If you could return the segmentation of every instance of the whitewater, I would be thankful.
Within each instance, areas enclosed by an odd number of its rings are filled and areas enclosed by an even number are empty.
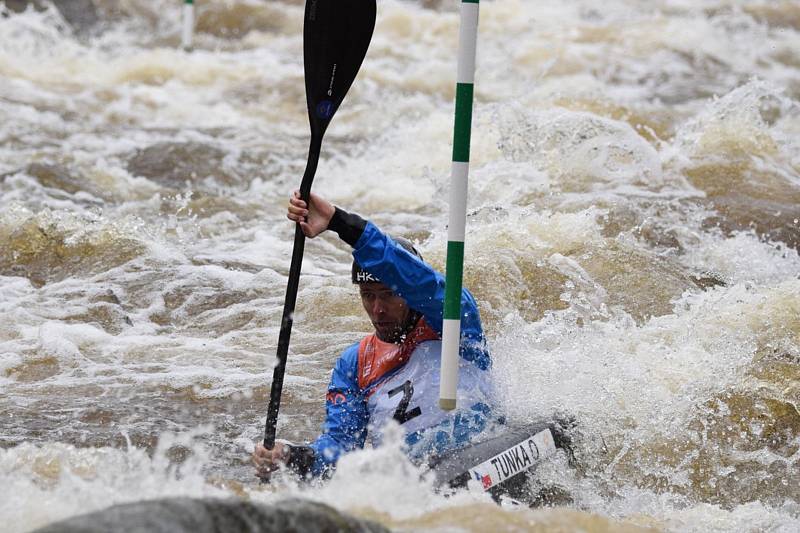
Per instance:
[[[25,10],[10,0],[0,4],[0,515],[4,531],[23,532],[108,505],[170,496],[227,497],[275,505],[288,496],[309,499],[398,531],[800,531],[800,3],[788,0],[486,0],[481,3],[466,238],[465,285],[476,295],[494,360],[492,372],[502,410],[514,424],[562,415],[577,420],[575,463],[560,454],[537,469],[534,485],[556,495],[546,509],[496,503],[475,487],[452,494],[436,493],[431,479],[405,460],[397,438],[345,458],[329,484],[303,486],[288,477],[265,486],[254,477],[249,452],[262,437],[295,228],[285,217],[287,200],[302,178],[309,138],[302,60],[303,4],[298,0],[198,0],[194,50],[180,50],[180,0],[92,0],[83,12],[64,11],[43,0]],[[358,76],[328,130],[313,190],[389,231],[411,239],[431,265],[444,270],[459,18],[457,1],[380,0],[373,40]],[[320,432],[329,372],[341,351],[371,330],[349,276],[350,254],[334,234],[307,241],[277,436],[296,441],[312,439]]]

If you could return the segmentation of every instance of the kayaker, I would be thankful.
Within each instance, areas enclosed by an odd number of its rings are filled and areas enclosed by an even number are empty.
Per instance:
[[[387,235],[371,222],[337,207],[318,195],[311,194],[308,207],[296,191],[289,200],[288,219],[299,223],[307,238],[313,238],[327,230],[332,230],[353,249],[352,282],[357,285],[363,306],[374,328],[374,332],[343,351],[334,367],[326,398],[326,416],[322,434],[306,446],[277,441],[272,449],[257,445],[252,457],[259,477],[266,478],[283,463],[304,477],[331,474],[341,454],[363,448],[368,436],[373,445],[380,444],[383,426],[392,419],[403,427],[409,457],[418,458],[464,446],[487,427],[491,410],[491,390],[488,372],[491,362],[475,299],[465,288],[462,292],[462,309],[458,409],[450,412],[441,410],[438,403],[444,292],[444,276],[425,263],[410,241]]]

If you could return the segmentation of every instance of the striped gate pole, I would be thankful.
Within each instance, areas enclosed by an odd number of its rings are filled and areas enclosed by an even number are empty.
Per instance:
[[[182,32],[181,45],[184,50],[191,50],[193,45],[194,19],[194,0],[184,0],[182,16]]]
[[[468,179],[475,65],[479,11],[479,0],[462,0],[460,10],[460,26],[455,111],[453,153],[451,181],[445,292],[442,351],[440,382],[440,407],[445,410],[455,409],[457,393],[461,321],[460,321]]]

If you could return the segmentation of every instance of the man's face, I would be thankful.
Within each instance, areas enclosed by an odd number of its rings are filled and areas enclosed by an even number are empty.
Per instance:
[[[379,282],[369,282],[358,285],[362,303],[375,329],[377,337],[382,341],[395,343],[400,341],[405,331],[411,312],[405,300],[396,294],[387,286]]]

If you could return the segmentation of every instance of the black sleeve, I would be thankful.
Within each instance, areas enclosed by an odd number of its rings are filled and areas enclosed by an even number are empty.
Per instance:
[[[289,445],[289,457],[287,462],[287,466],[299,475],[304,478],[309,476],[315,459],[315,452],[311,447],[302,445]]]
[[[367,221],[356,214],[349,213],[335,206],[335,212],[329,223],[328,229],[337,233],[341,239],[353,247],[361,236],[366,226]]]

